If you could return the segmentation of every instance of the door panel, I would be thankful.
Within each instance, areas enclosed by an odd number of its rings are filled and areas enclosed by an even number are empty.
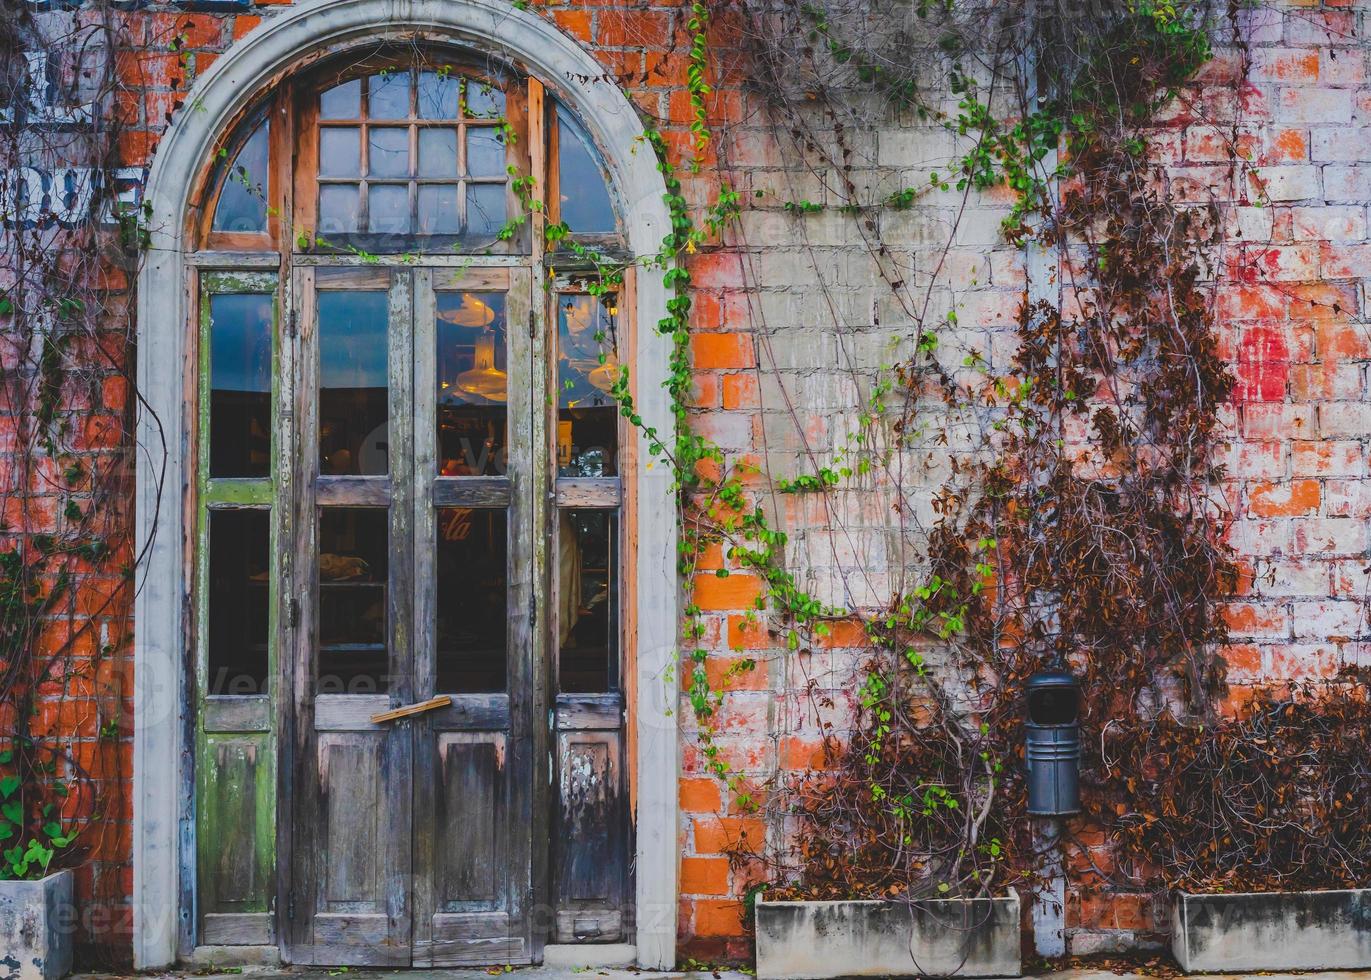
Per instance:
[[[532,900],[533,696],[538,652],[534,641],[533,534],[534,468],[530,451],[530,283],[526,270],[417,270],[415,272],[415,641],[414,678],[419,698],[448,695],[453,704],[416,718],[415,862],[414,965],[439,966],[532,962],[535,955],[530,909]]]
[[[612,942],[630,938],[622,698],[617,689],[617,524],[599,515],[620,505],[617,477],[554,481],[550,352],[535,324],[531,278],[527,269],[318,268],[296,271],[295,422],[300,454],[288,616],[294,621],[291,868],[284,930],[288,958],[297,963],[441,967],[538,962],[545,942]],[[412,704],[424,710],[376,723],[372,716]],[[570,507],[553,526],[549,509],[555,499]],[[555,912],[535,924],[538,907]]]
[[[497,908],[508,889],[508,825],[499,815],[508,792],[506,773],[507,739],[503,733],[449,732],[436,735],[440,769],[439,788],[435,813],[437,827],[453,830],[436,850],[438,860],[433,869],[435,908],[442,913],[481,911]]]
[[[625,894],[627,821],[622,766],[622,701],[618,695],[560,695],[557,700],[557,764],[558,800],[552,837],[556,894],[555,938],[557,942],[615,942],[623,940],[626,926],[623,915]]]
[[[303,269],[296,272],[299,468],[291,618],[297,621],[293,684],[294,700],[292,861],[286,915],[287,955],[294,963],[400,966],[410,963],[413,747],[409,723],[373,724],[372,714],[412,702],[410,525],[407,492],[411,285],[408,271]]]
[[[382,778],[384,739],[372,733],[325,733],[319,737],[319,768],[325,804],[324,837],[317,843],[331,856],[323,885],[323,907],[331,912],[367,913],[377,910],[384,914],[384,864],[382,857],[387,828],[381,824],[380,815],[386,811]]]

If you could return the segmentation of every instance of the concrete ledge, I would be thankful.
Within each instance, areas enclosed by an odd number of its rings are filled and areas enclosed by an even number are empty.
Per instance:
[[[543,967],[552,968],[626,968],[634,966],[637,960],[637,947],[630,944],[549,944],[544,947]]]
[[[250,966],[276,967],[282,963],[279,947],[272,945],[207,945],[195,947],[191,954],[180,959],[182,965],[198,969],[231,968]]]
[[[1172,903],[1172,949],[1177,960],[1186,972],[1221,972],[1302,970],[1371,969],[1371,889],[1292,892],[1213,894],[1176,893]]]
[[[994,899],[941,899],[912,903],[877,901],[758,901],[756,908],[757,977],[761,980],[824,980],[841,977],[876,976],[912,977],[917,976],[1006,977],[1020,975],[1020,901],[1016,894]]]

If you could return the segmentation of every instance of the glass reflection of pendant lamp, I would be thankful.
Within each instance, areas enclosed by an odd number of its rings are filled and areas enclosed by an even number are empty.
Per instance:
[[[454,386],[463,393],[480,397],[493,402],[504,402],[507,398],[507,373],[496,368],[495,361],[496,334],[489,329],[495,318],[495,311],[477,296],[470,293],[463,293],[461,304],[457,307],[440,310],[439,318],[457,326],[482,330],[475,342],[473,368],[456,375]]]
[[[495,402],[504,402],[507,397],[507,373],[495,367],[495,336],[493,332],[485,331],[477,338],[475,346],[474,367],[459,374],[456,379],[457,388],[467,394],[476,395]]]
[[[603,364],[599,364],[587,373],[586,377],[589,383],[598,390],[605,393],[611,392],[618,376],[618,366],[617,361],[612,355],[607,357]]]
[[[458,326],[474,328],[486,328],[494,321],[495,311],[475,295],[470,293],[463,293],[461,304],[454,308],[443,309],[438,314],[440,319]]]
[[[569,298],[564,307],[568,332],[573,335],[579,335],[591,326],[592,320],[593,306],[589,296],[575,296]]]
[[[612,352],[604,350],[607,337],[597,331],[597,306],[612,316],[615,310],[605,307],[590,295],[571,295],[562,305],[566,334],[563,345],[562,357],[574,370],[583,375],[588,383],[600,392],[610,393],[618,377],[618,363]],[[605,355],[605,363],[598,363],[601,352]]]

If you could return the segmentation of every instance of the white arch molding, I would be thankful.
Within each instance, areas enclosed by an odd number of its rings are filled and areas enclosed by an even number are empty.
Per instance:
[[[653,153],[639,142],[644,131],[631,104],[594,58],[549,22],[500,0],[303,0],[270,17],[226,51],[197,82],[158,146],[147,184],[151,241],[138,277],[138,384],[143,400],[137,420],[136,540],[147,549],[135,602],[133,942],[135,966],[156,969],[176,962],[181,924],[193,915],[181,893],[181,865],[193,852],[192,801],[182,798],[183,776],[192,756],[184,724],[190,612],[192,522],[185,506],[194,460],[188,415],[194,389],[189,344],[190,274],[184,250],[190,194],[221,133],[255,97],[301,60],[319,52],[398,35],[459,43],[506,57],[552,86],[590,128],[600,146],[623,205],[629,247],[636,256],[655,255],[670,225]],[[668,468],[643,466],[648,454],[640,448],[635,482],[638,505],[633,555],[636,634],[636,722],[630,734],[635,770],[637,961],[646,968],[674,966],[677,905],[677,808],[678,746],[672,677],[678,627],[675,518]],[[637,408],[658,433],[671,433],[674,422],[665,388],[671,342],[652,329],[664,312],[666,295],[661,272],[640,264],[636,279],[636,340],[632,353]]]

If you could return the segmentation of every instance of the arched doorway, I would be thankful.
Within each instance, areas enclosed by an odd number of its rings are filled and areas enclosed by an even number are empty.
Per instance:
[[[545,943],[633,942],[644,965],[669,963],[674,905],[676,748],[666,687],[675,629],[674,534],[664,474],[653,475],[606,393],[622,358],[640,401],[669,419],[658,393],[667,358],[652,330],[662,299],[660,277],[633,269],[609,292],[588,282],[595,270],[544,247],[543,222],[565,223],[583,242],[630,263],[660,242],[660,185],[616,142],[637,129],[621,93],[587,79],[585,54],[537,17],[501,9],[500,50],[476,29],[496,14],[486,5],[335,2],[299,6],[250,35],[199,82],[191,101],[212,118],[186,114],[166,136],[150,179],[153,247],[140,279],[140,372],[150,406],[140,422],[140,535],[153,535],[138,607],[137,668],[145,682],[169,668],[186,683],[138,685],[135,948],[142,966],[205,946],[278,946],[289,961],[426,966],[539,961]],[[159,787],[183,801],[169,826]],[[183,312],[184,335],[166,328],[171,310]]]

